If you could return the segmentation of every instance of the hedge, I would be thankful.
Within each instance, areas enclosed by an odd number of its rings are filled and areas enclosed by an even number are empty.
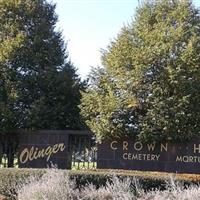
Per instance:
[[[146,173],[147,172],[133,172],[125,171],[93,170],[83,171],[63,170],[68,174],[71,179],[75,179],[77,187],[79,188],[83,187],[88,184],[94,184],[97,188],[106,184],[107,181],[111,181],[113,174],[123,179],[124,178],[131,177],[139,182],[142,188],[147,191],[156,189],[163,190],[166,188],[167,182],[170,178],[169,176],[167,177],[167,173],[165,174],[156,175],[150,172]],[[15,189],[17,184],[23,183],[28,177],[33,176],[40,178],[46,171],[45,169],[21,169],[13,168],[7,169],[3,168],[5,169],[0,169],[0,194],[7,196],[11,196],[11,194],[15,194]],[[176,181],[181,181],[185,185],[189,185],[192,183],[198,184],[200,181],[198,178],[193,180],[183,176],[181,177],[176,178]]]

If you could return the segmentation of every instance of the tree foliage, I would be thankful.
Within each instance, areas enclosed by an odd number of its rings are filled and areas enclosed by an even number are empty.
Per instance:
[[[68,54],[66,50],[66,46],[62,37],[62,32],[54,30],[58,18],[55,12],[55,5],[49,3],[45,0],[0,0],[0,78],[0,131],[11,131],[18,128],[33,129],[74,129],[81,128],[81,123],[78,105],[80,101],[80,91],[82,84],[73,65],[68,59]]]
[[[200,134],[200,60],[200,19],[199,10],[194,7],[190,1],[186,0],[176,0],[172,1],[168,0],[155,0],[142,3],[136,12],[135,19],[128,25],[123,27],[115,40],[111,42],[107,49],[103,51],[102,57],[103,69],[99,70],[92,74],[92,80],[95,80],[83,95],[82,104],[82,114],[90,128],[98,135],[103,138],[112,137],[123,137],[127,135],[137,136],[141,141],[182,140],[188,140]],[[98,71],[104,71],[100,75]]]

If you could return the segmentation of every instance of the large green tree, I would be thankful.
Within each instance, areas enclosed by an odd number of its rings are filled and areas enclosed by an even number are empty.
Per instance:
[[[95,80],[83,95],[82,104],[82,114],[90,128],[99,136],[104,138],[109,137],[123,137],[126,135],[136,136],[143,141],[180,140],[186,140],[200,134],[200,46],[200,23],[199,10],[196,9],[189,0],[175,0],[173,1],[167,0],[144,1],[137,10],[134,20],[127,26],[123,27],[121,31],[117,37],[102,54],[103,73],[99,73],[99,70],[92,74],[91,80]]]
[[[4,132],[12,131],[19,128],[30,129],[77,129],[82,127],[80,118],[78,105],[80,101],[80,90],[82,85],[73,65],[69,60],[64,41],[61,32],[55,30],[58,17],[55,13],[55,5],[49,3],[45,0],[0,0],[0,65],[0,130]]]

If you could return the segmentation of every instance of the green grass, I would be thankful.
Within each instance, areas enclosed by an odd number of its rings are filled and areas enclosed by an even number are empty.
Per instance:
[[[97,165],[97,163],[95,162],[72,162],[72,164],[71,169],[74,170],[80,170],[78,169],[82,170],[87,169],[92,169],[90,170],[95,169],[96,169]]]
[[[97,163],[95,162],[72,162],[71,169],[73,170],[77,170],[92,169],[90,170],[96,169],[97,165]],[[7,159],[3,158],[2,161],[1,165],[0,163],[0,168],[4,168],[7,167]],[[17,168],[18,168],[18,160],[19,159],[15,158],[14,163],[14,167]]]
[[[7,166],[7,158],[6,160],[3,156],[2,161],[2,163],[0,163],[0,168],[8,167]],[[18,168],[18,160],[16,157],[14,160],[14,167],[17,168]]]

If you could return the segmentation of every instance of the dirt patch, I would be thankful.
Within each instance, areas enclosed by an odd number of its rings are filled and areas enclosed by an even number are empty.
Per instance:
[[[1,195],[0,196],[0,200],[8,200],[5,196]]]

